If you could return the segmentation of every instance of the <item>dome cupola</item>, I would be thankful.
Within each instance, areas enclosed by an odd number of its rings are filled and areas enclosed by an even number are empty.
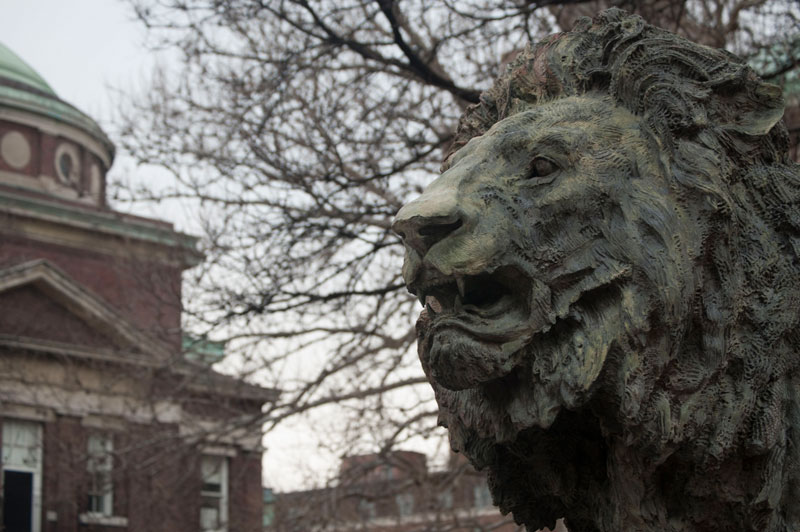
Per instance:
[[[114,146],[94,120],[70,104],[60,99],[50,86],[38,73],[7,47],[0,43],[0,184],[105,208],[105,178],[114,156]]]

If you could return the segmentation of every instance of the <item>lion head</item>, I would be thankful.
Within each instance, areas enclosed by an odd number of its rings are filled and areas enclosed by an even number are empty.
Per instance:
[[[726,52],[697,45],[614,8],[525,50],[462,119],[441,176],[397,214],[394,226],[406,245],[403,279],[426,307],[418,324],[420,358],[431,383],[454,449],[465,453],[478,468],[488,467],[495,503],[534,530],[565,514],[575,530],[793,530],[800,525],[798,364],[800,336],[800,175],[788,158],[780,88],[762,82],[741,60]]]

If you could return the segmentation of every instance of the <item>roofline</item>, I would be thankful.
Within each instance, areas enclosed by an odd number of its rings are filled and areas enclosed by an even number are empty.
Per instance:
[[[80,204],[72,204],[66,205],[48,198],[43,198],[17,193],[4,187],[0,192],[0,211],[16,215],[58,223],[94,232],[103,233],[165,246],[182,249],[187,252],[187,262],[189,266],[197,264],[202,259],[202,255],[196,248],[198,238],[175,230],[165,222],[127,215],[113,211],[92,211]]]
[[[275,402],[280,396],[280,390],[273,388],[268,388],[247,382],[239,378],[221,373],[206,365],[184,359],[182,359],[169,370],[173,373],[187,378],[188,387],[190,391],[228,397],[244,400],[257,401],[262,404],[269,402]]]
[[[72,105],[55,96],[36,90],[28,85],[4,82],[0,77],[0,107],[4,106],[35,114],[75,127],[88,134],[102,145],[108,152],[109,160],[113,161],[115,153],[115,147],[110,139],[93,119]]]
[[[7,77],[16,82],[30,86],[36,90],[46,94],[55,95],[55,92],[48,82],[28,63],[21,57],[4,43],[0,42],[0,60],[6,59],[2,64],[2,69],[0,73],[3,77]]]

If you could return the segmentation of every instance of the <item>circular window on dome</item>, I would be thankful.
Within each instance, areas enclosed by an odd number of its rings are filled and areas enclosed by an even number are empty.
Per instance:
[[[79,183],[80,179],[80,162],[78,150],[75,146],[66,143],[58,146],[55,155],[55,164],[56,172],[60,180],[67,184],[75,185]]]

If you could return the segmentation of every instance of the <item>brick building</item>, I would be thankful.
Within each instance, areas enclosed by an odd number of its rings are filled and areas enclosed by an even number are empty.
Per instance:
[[[471,468],[461,456],[453,456],[448,467],[442,471],[429,471],[424,454],[406,451],[396,451],[391,453],[352,456],[344,459],[335,486],[318,489],[285,493],[265,493],[265,516],[271,516],[265,524],[265,532],[306,532],[310,531],[351,532],[359,531],[372,532],[445,532],[517,532],[522,530],[509,516],[503,516],[493,504],[484,476]]]
[[[223,355],[221,345],[185,337],[181,330],[181,272],[200,261],[193,238],[175,231],[169,223],[113,212],[105,201],[105,177],[114,157],[114,146],[91,118],[60,99],[40,76],[12,52],[0,44],[0,408],[2,463],[2,529],[7,532],[132,531],[185,531],[210,530],[241,532],[260,530],[262,521],[260,414],[263,403],[275,400],[276,391],[253,386],[213,371],[209,365]]]

